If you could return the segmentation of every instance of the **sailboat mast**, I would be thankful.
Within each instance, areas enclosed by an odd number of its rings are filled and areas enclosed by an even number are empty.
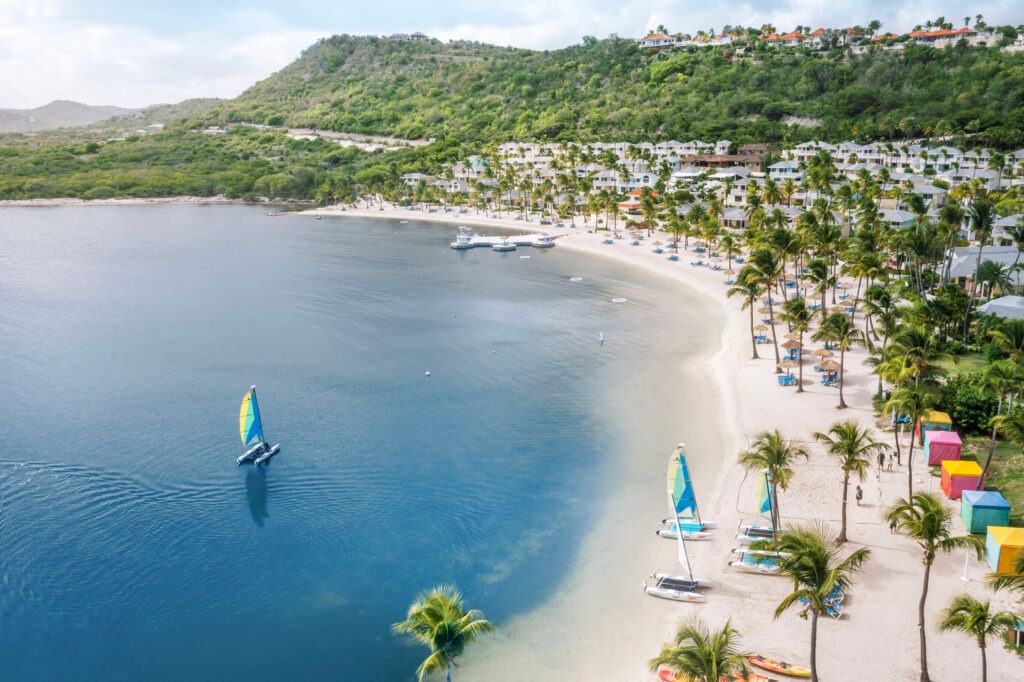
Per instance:
[[[678,516],[677,519],[677,530],[676,537],[678,545],[678,560],[681,566],[686,569],[688,575],[691,580],[693,579],[693,574],[689,564],[688,557],[683,540],[683,533],[682,529],[679,525]],[[671,489],[668,492],[668,499],[673,516],[675,514],[675,503]]]

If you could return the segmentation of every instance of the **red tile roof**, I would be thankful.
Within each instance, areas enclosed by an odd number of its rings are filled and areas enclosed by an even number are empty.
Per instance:
[[[659,33],[657,34],[651,34],[645,37],[644,40],[670,39],[673,37],[667,34]]]

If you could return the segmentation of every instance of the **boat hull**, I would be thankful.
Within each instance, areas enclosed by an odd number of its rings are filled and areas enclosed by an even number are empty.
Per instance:
[[[652,596],[670,600],[692,603],[703,603],[707,600],[704,595],[698,592],[679,590],[668,588],[661,588],[654,586],[645,586],[645,592]]]
[[[685,530],[695,529],[704,531],[717,529],[719,524],[715,521],[699,521],[683,520],[682,525]],[[676,520],[670,517],[662,519],[662,523],[666,525],[675,525]]]
[[[784,662],[766,658],[762,656],[749,656],[747,660],[749,664],[772,672],[794,677],[805,678],[811,677],[811,670],[805,667],[792,665]]]
[[[692,578],[663,573],[656,573],[651,576],[659,581],[664,580],[673,580],[683,582],[692,582],[696,587],[703,588],[711,588],[715,585],[711,580],[702,578]]]
[[[275,444],[271,445],[265,442],[261,442],[251,448],[237,459],[237,464],[240,465],[247,462],[251,462],[257,465],[264,463],[266,461],[280,450],[280,444]]]
[[[713,534],[708,532],[700,531],[689,531],[684,528],[682,532],[682,538],[686,540],[701,541],[713,539]],[[676,539],[679,535],[678,529],[670,526],[669,528],[663,529],[656,531],[657,535],[663,538],[672,539]]]
[[[268,447],[268,449],[254,460],[254,465],[258,466],[265,463],[273,456],[279,452],[280,448],[280,444],[275,444]]]

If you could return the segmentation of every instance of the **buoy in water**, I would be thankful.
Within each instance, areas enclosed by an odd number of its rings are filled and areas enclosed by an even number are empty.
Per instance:
[[[426,371],[425,374],[425,376],[429,377],[431,374],[431,372],[430,371]]]

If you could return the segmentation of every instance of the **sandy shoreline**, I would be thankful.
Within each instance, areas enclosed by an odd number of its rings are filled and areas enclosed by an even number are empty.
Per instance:
[[[640,393],[660,399],[681,401],[691,413],[680,418],[681,430],[698,425],[697,433],[685,433],[692,455],[711,452],[723,460],[715,476],[694,478],[703,516],[721,524],[713,542],[688,544],[695,571],[715,582],[705,605],[689,605],[650,598],[640,591],[640,580],[654,568],[673,568],[674,545],[653,535],[664,515],[664,465],[674,442],[637,439],[635,459],[620,464],[621,486],[595,518],[564,591],[530,612],[503,623],[497,635],[474,646],[460,666],[457,680],[569,680],[654,681],[647,664],[684,618],[696,613],[714,628],[731,618],[747,650],[800,664],[808,663],[809,623],[790,611],[773,620],[774,609],[791,588],[783,578],[742,574],[727,567],[736,524],[754,520],[755,485],[735,463],[737,454],[756,433],[777,428],[790,438],[808,442],[813,431],[826,431],[836,420],[854,419],[873,426],[871,396],[877,379],[863,366],[864,350],[848,352],[845,397],[850,409],[836,410],[837,390],[822,386],[807,362],[804,394],[776,385],[770,345],[757,346],[761,359],[751,360],[747,312],[725,295],[724,274],[691,265],[697,254],[681,251],[679,263],[652,252],[649,241],[670,239],[662,233],[633,247],[625,240],[603,245],[604,232],[593,234],[594,224],[560,228],[478,214],[331,207],[285,215],[295,218],[348,216],[451,224],[475,226],[479,232],[544,233],[557,236],[557,247],[651,273],[680,296],[680,318],[690,325],[700,321],[704,352],[667,370],[676,383],[638,381],[623,388],[627,398]],[[872,471],[865,483],[863,506],[849,505],[849,550],[868,546],[873,553],[846,600],[842,620],[823,619],[819,625],[818,660],[822,680],[912,681],[918,678],[917,606],[923,573],[917,546],[902,536],[891,535],[881,516],[884,509],[906,493],[906,467],[896,466],[893,473]],[[967,563],[968,581],[963,581],[966,557],[961,553],[936,558],[927,602],[929,667],[933,680],[978,679],[981,656],[971,638],[937,631],[938,612],[956,595],[966,591],[1000,609],[1017,610],[1017,602],[1004,594],[993,594],[983,580],[988,565],[972,559]],[[779,495],[784,521],[823,520],[838,529],[841,493],[839,468],[815,444],[810,462],[800,466],[789,490]],[[93,201],[59,200],[0,202],[0,206],[55,206],[88,204],[233,203],[219,197]],[[1024,663],[993,640],[988,647],[989,680],[1018,678]],[[916,473],[916,489],[938,488],[938,480]],[[878,434],[877,438],[891,443],[891,434]],[[965,532],[957,514],[956,533]],[[690,387],[680,397],[678,385]]]
[[[773,620],[774,609],[791,588],[784,578],[743,574],[727,567],[737,523],[754,520],[755,484],[735,462],[737,453],[759,432],[779,428],[786,437],[809,442],[814,431],[827,431],[835,421],[850,419],[874,426],[871,397],[877,381],[863,364],[863,348],[847,353],[845,398],[850,408],[837,410],[837,389],[822,386],[808,363],[804,371],[805,392],[777,386],[770,344],[757,347],[762,359],[751,360],[748,316],[735,299],[727,299],[723,273],[691,265],[697,254],[681,251],[678,263],[652,252],[650,240],[670,241],[664,233],[633,247],[625,240],[603,245],[607,232],[593,233],[594,224],[560,228],[473,213],[439,213],[375,208],[317,209],[306,213],[442,222],[523,234],[544,233],[557,236],[557,246],[645,270],[675,284],[688,303],[702,299],[703,312],[691,318],[720,331],[719,348],[696,359],[693,367],[679,369],[701,386],[702,424],[721,431],[709,438],[687,437],[690,446],[721,447],[722,466],[715,481],[695,481],[704,517],[719,521],[720,529],[711,543],[689,543],[691,564],[716,584],[702,606],[652,599],[638,590],[645,566],[672,567],[673,546],[653,535],[660,516],[662,487],[647,491],[637,486],[640,471],[629,472],[620,492],[587,538],[568,591],[504,626],[502,635],[468,656],[462,667],[463,679],[656,680],[646,665],[685,617],[696,613],[715,628],[731,618],[748,650],[806,665],[810,624],[791,611]],[[884,509],[906,494],[906,467],[895,466],[893,473],[872,471],[864,483],[865,499],[859,508],[849,499],[849,550],[868,546],[873,554],[846,601],[842,619],[819,622],[819,674],[826,680],[917,680],[919,654],[916,613],[923,573],[916,544],[890,532],[881,517]],[[938,556],[933,569],[928,600],[929,666],[933,679],[974,679],[979,675],[980,655],[972,639],[953,633],[940,633],[935,625],[939,612],[956,595],[966,591],[1000,609],[1016,610],[1016,602],[1005,594],[993,594],[983,580],[988,565],[971,558],[967,565],[969,581],[962,580],[966,558],[960,554]],[[823,520],[838,530],[841,495],[840,471],[818,445],[809,443],[811,462],[801,465],[789,490],[779,495],[785,521]],[[993,640],[988,649],[990,679],[1010,679],[1022,670],[1022,662]],[[672,443],[645,443],[653,449],[652,465],[659,480]],[[635,545],[639,555],[626,562],[607,559],[607,551]],[[915,473],[915,489],[939,488],[937,479]],[[611,580],[627,584],[635,598],[608,591]],[[637,535],[612,541],[604,533]],[[876,433],[876,437],[891,443],[891,434]],[[965,532],[957,514],[958,533]]]

